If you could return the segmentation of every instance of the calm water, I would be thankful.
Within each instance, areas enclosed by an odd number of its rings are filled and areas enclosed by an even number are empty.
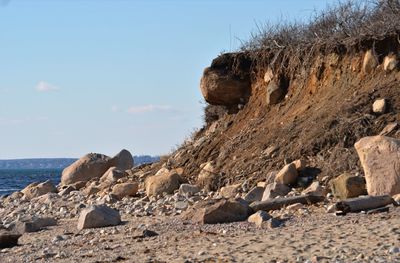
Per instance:
[[[0,170],[0,196],[9,194],[22,189],[26,186],[33,182],[43,182],[47,180],[51,180],[54,184],[58,184],[60,181],[62,169],[26,169],[22,170]]]

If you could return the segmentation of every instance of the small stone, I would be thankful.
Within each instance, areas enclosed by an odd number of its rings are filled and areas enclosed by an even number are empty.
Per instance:
[[[258,211],[252,215],[248,218],[248,222],[253,223],[254,223],[259,227],[261,227],[263,223],[271,219],[271,217],[267,212],[263,211]]]
[[[154,237],[160,235],[156,232],[151,230],[145,229],[143,232],[143,237],[145,238]]]
[[[373,112],[378,114],[382,114],[386,112],[387,108],[387,104],[386,99],[380,99],[376,100],[373,104]]]
[[[275,182],[287,185],[294,184],[297,182],[298,173],[295,164],[291,163],[290,163],[280,170],[278,174],[277,174],[275,178]]]
[[[253,188],[245,195],[244,200],[250,203],[257,201],[261,201],[262,199],[265,188],[266,187],[261,187],[257,186]]]
[[[119,225],[121,222],[121,218],[119,212],[104,205],[99,206],[92,206],[83,210],[80,215],[78,221],[78,229],[80,230],[88,228],[95,228],[102,227]]]
[[[175,208],[181,210],[185,210],[187,209],[189,205],[187,201],[179,201],[175,203]]]
[[[400,253],[400,248],[398,247],[392,247],[389,249],[389,253],[392,254],[396,254]]]
[[[291,211],[296,211],[304,207],[304,205],[300,203],[295,203],[297,204],[293,204],[286,207],[286,210]]]
[[[288,194],[291,190],[291,188],[285,185],[280,183],[275,182],[271,184],[268,184],[265,188],[263,195],[262,200],[263,201],[270,199],[272,199],[278,196],[284,196]]]
[[[327,213],[335,213],[336,211],[336,206],[337,205],[333,204],[327,207]]]

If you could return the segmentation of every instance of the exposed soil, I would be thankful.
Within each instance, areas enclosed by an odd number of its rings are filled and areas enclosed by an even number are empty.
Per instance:
[[[174,168],[183,167],[185,175],[195,181],[199,173],[201,163],[215,160],[221,179],[215,189],[227,184],[248,181],[253,185],[259,181],[265,180],[267,173],[282,168],[285,160],[306,159],[313,172],[318,171],[318,178],[335,177],[344,172],[362,173],[353,144],[362,137],[379,134],[388,123],[398,121],[400,104],[400,74],[397,69],[391,73],[385,73],[380,65],[372,74],[361,73],[363,52],[355,54],[341,57],[335,54],[315,59],[314,67],[298,74],[294,79],[287,80],[289,84],[286,97],[280,104],[269,106],[266,102],[266,86],[261,78],[254,79],[252,85],[252,94],[247,104],[232,114],[232,109],[222,111],[221,106],[209,106],[206,113],[210,113],[214,107],[214,115],[209,116],[207,125],[194,135],[193,140],[186,142],[170,156],[168,163]],[[377,115],[372,112],[372,103],[379,98],[386,98],[391,106],[385,114]],[[276,149],[271,155],[266,153],[272,147]],[[399,133],[394,133],[389,136],[399,138]]]

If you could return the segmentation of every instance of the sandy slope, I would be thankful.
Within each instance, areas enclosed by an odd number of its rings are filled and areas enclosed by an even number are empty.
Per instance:
[[[258,229],[246,222],[220,225],[197,226],[183,222],[177,217],[163,218],[159,217],[125,218],[126,224],[116,227],[87,230],[78,233],[75,220],[61,221],[58,226],[37,233],[27,234],[20,239],[21,246],[2,250],[0,254],[0,262],[297,262],[355,262],[400,262],[400,253],[393,253],[396,247],[400,247],[400,206],[386,213],[372,215],[354,214],[341,217],[326,213],[320,208],[314,208],[311,213],[290,217],[283,227],[272,229]],[[158,232],[159,236],[141,239],[143,229],[148,229]],[[61,235],[60,241],[54,240],[57,235]]]

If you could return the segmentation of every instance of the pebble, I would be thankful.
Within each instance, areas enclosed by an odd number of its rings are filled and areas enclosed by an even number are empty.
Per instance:
[[[389,249],[389,253],[392,254],[396,254],[400,253],[400,247],[392,247]]]

